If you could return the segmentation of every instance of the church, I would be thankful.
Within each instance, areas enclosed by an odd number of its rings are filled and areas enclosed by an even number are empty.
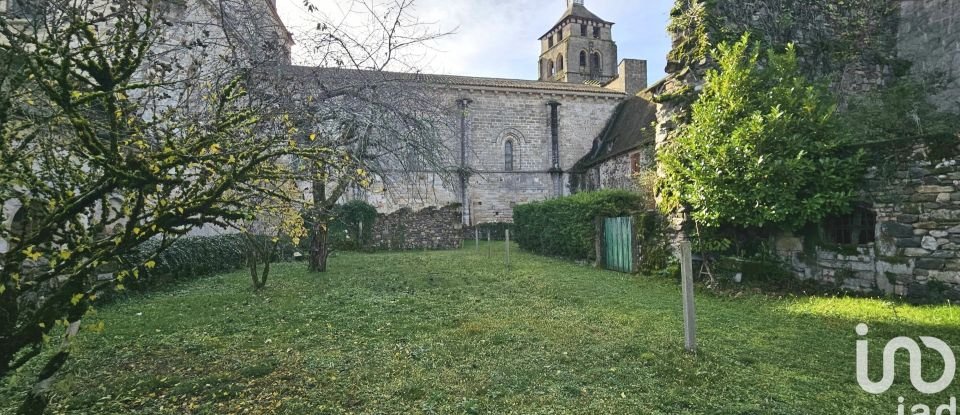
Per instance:
[[[568,0],[566,10],[559,19],[539,40],[541,46],[537,80],[502,79],[447,75],[417,75],[418,79],[436,88],[436,98],[457,109],[449,123],[458,127],[444,131],[442,141],[449,149],[459,177],[440,178],[430,172],[419,174],[416,183],[399,189],[374,183],[371,189],[355,189],[345,198],[366,200],[385,214],[405,207],[415,210],[458,204],[462,206],[463,224],[469,226],[486,223],[511,222],[514,205],[564,196],[582,190],[631,187],[631,174],[641,164],[651,163],[650,151],[640,151],[646,141],[652,149],[653,133],[650,127],[655,119],[655,105],[638,95],[647,88],[647,69],[645,60],[619,59],[613,29],[614,24],[592,13],[581,0]]]

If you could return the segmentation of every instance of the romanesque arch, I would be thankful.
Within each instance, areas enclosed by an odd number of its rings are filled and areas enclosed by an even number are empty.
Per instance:
[[[564,71],[564,58],[563,54],[560,54],[557,59],[557,69],[560,74]]]
[[[592,52],[590,60],[590,71],[591,77],[597,78],[601,76],[602,72],[602,55],[598,52]]]
[[[588,61],[587,52],[585,51],[581,51],[579,57],[580,66],[582,72],[588,65]]]
[[[513,128],[509,128],[502,131],[497,141],[497,146],[503,150],[503,165],[506,171],[518,171],[523,170],[521,159],[522,153],[526,144],[526,141],[523,135],[519,130]]]

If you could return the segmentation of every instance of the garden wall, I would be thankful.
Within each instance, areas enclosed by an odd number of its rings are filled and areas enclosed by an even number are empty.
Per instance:
[[[885,148],[875,148],[874,152],[901,155],[902,160],[888,160],[894,167],[887,169],[876,167],[871,169],[860,198],[868,203],[867,209],[855,215],[876,215],[865,220],[860,216],[842,218],[821,228],[828,235],[846,237],[845,232],[858,232],[857,225],[872,224],[866,231],[873,234],[862,236],[870,242],[841,245],[821,239],[823,234],[785,235],[775,238],[776,249],[800,277],[835,283],[848,289],[860,291],[876,291],[915,298],[960,300],[960,145],[960,137],[943,137],[936,143],[887,143]]]
[[[463,235],[462,212],[460,205],[453,205],[441,208],[430,207],[417,211],[406,208],[386,215],[379,215],[373,227],[370,243],[370,247],[377,250],[408,250],[431,249],[457,249],[461,247]]]

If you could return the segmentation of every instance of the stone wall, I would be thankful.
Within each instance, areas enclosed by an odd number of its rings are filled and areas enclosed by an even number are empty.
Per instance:
[[[909,65],[917,76],[940,72],[946,75],[932,101],[944,110],[959,111],[960,83],[957,79],[960,57],[960,4],[953,0],[858,0],[839,2],[821,0],[784,2],[778,0],[716,1],[678,0],[672,19],[673,49],[670,54],[666,78],[652,88],[658,105],[657,147],[665,145],[688,119],[690,107],[702,87],[705,74],[712,64],[707,50],[719,41],[732,39],[750,31],[754,38],[773,46],[795,43],[804,71],[812,77],[829,80],[842,101],[847,97],[880,88],[901,68]],[[960,170],[957,145],[960,137],[947,137],[946,142],[934,143],[904,139],[886,149],[874,149],[876,154],[895,156],[895,160],[876,160],[859,195],[875,218],[872,242],[845,246],[823,242],[823,232],[831,232],[829,222],[815,226],[815,232],[807,231],[773,237],[773,246],[799,276],[834,283],[851,290],[880,292],[927,298],[937,296],[960,299]],[[671,230],[679,239],[685,225],[680,214],[671,218]]]
[[[912,62],[912,71],[918,75],[940,75],[937,80],[939,92],[930,99],[942,110],[956,112],[960,111],[960,3],[955,0],[903,0],[900,4],[900,22],[897,48],[900,57]]]
[[[581,176],[583,191],[590,191],[608,189],[631,190],[637,190],[637,184],[634,174],[634,162],[638,163],[639,170],[655,169],[655,152],[652,145],[645,145],[635,150],[612,158],[591,167]]]
[[[370,245],[373,249],[382,250],[457,249],[461,247],[463,234],[461,219],[461,209],[456,204],[441,208],[428,208],[417,211],[410,209],[401,209],[389,214],[381,214],[374,223]]]
[[[559,154],[561,171],[566,172],[589,151],[595,138],[600,134],[625,95],[597,88],[599,93],[589,93],[477,89],[451,87],[437,90],[434,99],[454,108],[458,100],[469,99],[470,103],[465,113],[467,132],[464,148],[466,153],[465,170],[469,171],[465,201],[460,199],[459,180],[455,173],[418,172],[392,175],[387,182],[377,181],[368,190],[356,190],[347,198],[366,200],[384,213],[403,208],[419,209],[456,203],[465,203],[463,222],[468,225],[495,222],[511,222],[513,206],[570,194],[566,173],[561,179],[561,194],[556,194],[556,185],[551,174],[552,152],[549,102],[559,102]],[[457,127],[440,131],[452,165],[459,164],[461,137]],[[508,140],[513,143],[514,155],[513,171],[506,171],[505,144]],[[451,110],[447,124],[459,125],[460,111]]]
[[[839,284],[848,289],[863,291],[877,291],[917,298],[940,297],[960,300],[960,149],[958,137],[939,149],[928,144],[905,145],[911,150],[905,160],[898,161],[893,169],[872,168],[860,196],[876,215],[875,242],[852,246],[834,247],[812,240],[813,236],[782,235],[774,239],[776,249],[800,277]],[[892,146],[889,154],[898,153]]]

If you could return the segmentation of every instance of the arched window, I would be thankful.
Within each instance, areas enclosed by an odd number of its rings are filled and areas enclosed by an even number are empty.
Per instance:
[[[579,59],[580,63],[581,69],[586,68],[588,63],[587,60],[587,54],[585,51],[581,51]]]
[[[591,65],[590,69],[591,77],[598,78],[601,76],[602,70],[601,62],[601,58],[600,54],[595,52],[591,56]]]
[[[559,73],[562,73],[564,69],[564,57],[562,54],[558,56],[557,63],[557,68]]]
[[[504,144],[504,158],[505,162],[504,169],[505,171],[510,172],[514,171],[514,143],[512,139],[507,139]]]
[[[13,216],[11,224],[11,235],[21,239],[31,231],[28,216],[28,208],[24,206],[19,208]]]
[[[547,65],[547,72],[549,76],[554,76],[556,73],[556,69],[554,64],[553,61],[548,60]]]

